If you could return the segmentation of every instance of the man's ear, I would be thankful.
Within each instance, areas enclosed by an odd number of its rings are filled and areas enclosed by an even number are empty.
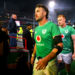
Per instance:
[[[44,13],[45,17],[47,13],[45,11]]]

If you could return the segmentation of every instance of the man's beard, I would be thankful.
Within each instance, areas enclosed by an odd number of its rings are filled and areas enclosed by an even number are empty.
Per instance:
[[[35,20],[38,22],[39,22],[43,19],[41,18],[39,19]]]

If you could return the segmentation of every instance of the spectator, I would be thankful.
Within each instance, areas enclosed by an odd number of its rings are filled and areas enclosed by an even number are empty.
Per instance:
[[[31,27],[28,23],[26,29],[23,29],[23,38],[26,38],[27,42],[27,49],[30,51],[30,55],[32,53],[33,45],[33,39],[32,39],[29,29],[30,31]],[[24,43],[23,43],[25,47],[25,42],[26,41],[23,41]]]
[[[5,26],[2,26],[2,30],[0,27],[0,72],[3,72],[1,71],[6,72],[8,67],[8,62],[7,64],[8,60],[9,48],[9,42],[8,44],[9,38],[9,37],[7,33],[7,29],[6,31]]]
[[[67,24],[67,25],[72,26],[71,23],[70,19]]]
[[[75,21],[74,24],[72,26],[75,30]]]
[[[3,24],[1,30],[6,32],[8,35],[8,32],[7,25],[5,24]]]
[[[28,57],[28,53],[23,52],[25,53],[20,53],[17,66],[17,70],[21,71],[19,72],[24,72],[31,75],[32,69],[32,67],[30,63],[30,59]],[[33,41],[29,30],[32,29],[29,27],[31,26],[27,24],[27,26],[25,30],[23,27],[23,39],[24,38],[25,38],[25,39],[24,39],[23,40],[23,44],[25,48],[25,41],[26,38],[27,42],[27,50],[29,50],[30,56],[31,58],[31,54],[33,49]]]
[[[9,36],[11,36],[15,37],[17,36],[17,29],[16,22],[15,22],[17,18],[17,15],[16,14],[12,14],[11,18],[10,18],[8,26]],[[16,38],[12,38],[12,37],[10,39],[10,47],[16,47],[17,45],[17,43]]]

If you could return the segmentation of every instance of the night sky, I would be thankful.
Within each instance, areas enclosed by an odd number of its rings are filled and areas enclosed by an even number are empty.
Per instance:
[[[29,14],[27,15],[32,15],[32,14],[34,11],[35,5],[39,3],[41,3],[47,6],[49,2],[50,1],[52,0],[5,0],[5,9],[11,11],[13,11],[11,10],[17,11],[21,13],[23,12]],[[75,10],[75,0],[53,0],[55,1],[57,5],[56,9],[58,9],[58,7],[62,7],[59,9],[63,8],[63,9],[67,8],[65,9],[70,8],[74,8]],[[0,0],[0,13],[4,7],[4,0]]]

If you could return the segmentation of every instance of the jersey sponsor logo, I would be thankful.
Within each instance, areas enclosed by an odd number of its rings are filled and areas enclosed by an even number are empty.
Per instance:
[[[39,43],[35,44],[39,46],[44,46],[44,44],[39,44],[41,43],[37,44]]]
[[[68,33],[68,30],[65,30],[65,33]]]
[[[47,30],[45,29],[43,29],[42,32],[42,34],[45,34]]]
[[[63,33],[61,36],[63,40],[64,36],[65,37]]]
[[[38,35],[37,37],[36,35],[36,39],[39,43],[41,41],[41,37]]]

